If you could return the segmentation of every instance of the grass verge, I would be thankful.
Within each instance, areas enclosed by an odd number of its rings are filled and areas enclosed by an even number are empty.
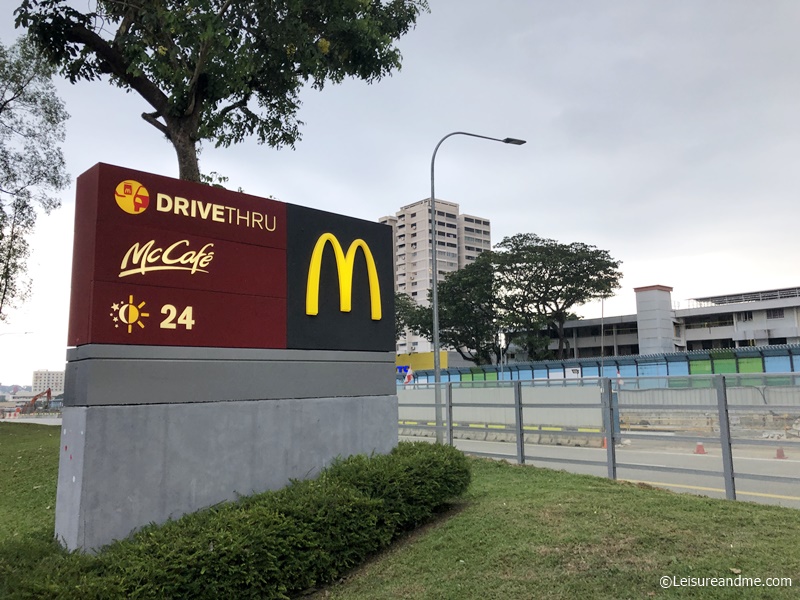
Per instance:
[[[500,599],[507,600],[595,598],[796,598],[800,582],[800,510],[684,495],[586,476],[475,459],[472,486],[458,510],[400,542],[348,576],[343,583],[315,592],[312,600],[391,599]],[[0,468],[0,565],[16,559],[15,568],[24,568],[32,562],[58,560],[58,552],[50,543],[58,450],[56,427],[0,424],[0,453],[13,459]],[[793,587],[677,587],[662,589],[658,580],[664,576],[679,578],[792,578]],[[28,518],[26,510],[47,518]],[[15,453],[17,443],[28,450]],[[32,429],[15,433],[18,426]],[[6,543],[10,534],[15,543]]]

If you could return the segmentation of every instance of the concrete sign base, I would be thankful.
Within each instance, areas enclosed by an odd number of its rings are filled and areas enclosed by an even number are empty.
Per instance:
[[[291,478],[312,477],[338,455],[390,451],[397,443],[398,407],[395,393],[393,353],[216,349],[194,349],[188,357],[185,348],[86,345],[69,352],[56,507],[56,537],[69,549],[95,550],[151,522],[159,523],[239,496],[284,487]],[[285,397],[287,376],[303,397]]]

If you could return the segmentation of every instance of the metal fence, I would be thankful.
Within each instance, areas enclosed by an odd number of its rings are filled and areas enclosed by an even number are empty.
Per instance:
[[[557,468],[583,466],[586,472],[635,481],[637,472],[677,474],[678,479],[662,483],[667,487],[714,491],[707,482],[722,479],[725,498],[773,501],[800,507],[800,472],[795,458],[800,458],[800,375],[790,374],[726,375],[615,379],[607,378],[552,381],[443,382],[439,394],[434,394],[434,384],[423,384],[399,389],[400,431],[402,436],[435,438],[439,441],[460,447],[470,454],[514,460],[520,464],[537,463]],[[737,495],[737,484],[744,485],[747,490]]]

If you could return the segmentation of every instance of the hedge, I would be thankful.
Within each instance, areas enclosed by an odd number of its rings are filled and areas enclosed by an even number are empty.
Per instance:
[[[314,480],[294,481],[282,490],[253,495],[187,515],[161,525],[150,524],[127,539],[113,543],[93,556],[62,552],[36,579],[34,572],[16,592],[17,598],[214,598],[288,599],[307,589],[333,581],[370,555],[390,544],[397,536],[427,520],[449,501],[465,493],[470,481],[469,463],[462,453],[452,447],[422,443],[400,443],[389,455],[359,455],[337,460]]]

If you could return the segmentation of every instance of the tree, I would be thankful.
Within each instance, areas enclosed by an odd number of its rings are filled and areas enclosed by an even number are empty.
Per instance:
[[[252,135],[272,147],[291,146],[299,139],[299,90],[308,81],[315,88],[353,76],[371,83],[399,68],[401,55],[393,43],[413,27],[420,12],[428,9],[426,0],[273,0],[94,0],[94,10],[79,11],[64,0],[23,0],[16,12],[16,26],[27,27],[52,64],[56,65],[70,81],[93,80],[109,74],[112,84],[137,93],[154,109],[141,117],[165,135],[177,152],[180,178],[199,182],[198,143],[210,139],[218,146],[228,146]]]
[[[439,324],[440,342],[443,347],[453,348],[465,359],[477,365],[492,364],[494,358],[498,363],[503,353],[499,341],[501,320],[496,301],[496,288],[493,265],[490,253],[482,253],[475,262],[457,271],[448,274],[438,287]],[[431,341],[433,337],[432,310],[430,306],[418,308],[414,328]]]
[[[395,339],[398,340],[403,336],[406,328],[412,328],[415,321],[415,315],[418,307],[416,303],[411,297],[404,293],[395,293]]]
[[[592,300],[608,297],[620,286],[621,273],[619,269],[621,262],[612,259],[607,251],[579,242],[564,244],[532,234],[519,234],[504,238],[496,247],[497,274],[502,289],[501,302],[511,324],[521,329],[537,326],[537,318],[544,317],[546,324],[556,335],[559,341],[557,358],[565,358],[565,346],[564,323],[572,316],[571,309]]]
[[[33,230],[36,219],[36,205],[48,212],[61,203],[54,193],[68,186],[68,178],[60,145],[64,138],[67,115],[51,81],[52,70],[27,39],[23,38],[7,49],[0,43],[0,321],[6,320],[6,310],[27,296],[29,285],[24,279],[30,250],[26,238]]]

